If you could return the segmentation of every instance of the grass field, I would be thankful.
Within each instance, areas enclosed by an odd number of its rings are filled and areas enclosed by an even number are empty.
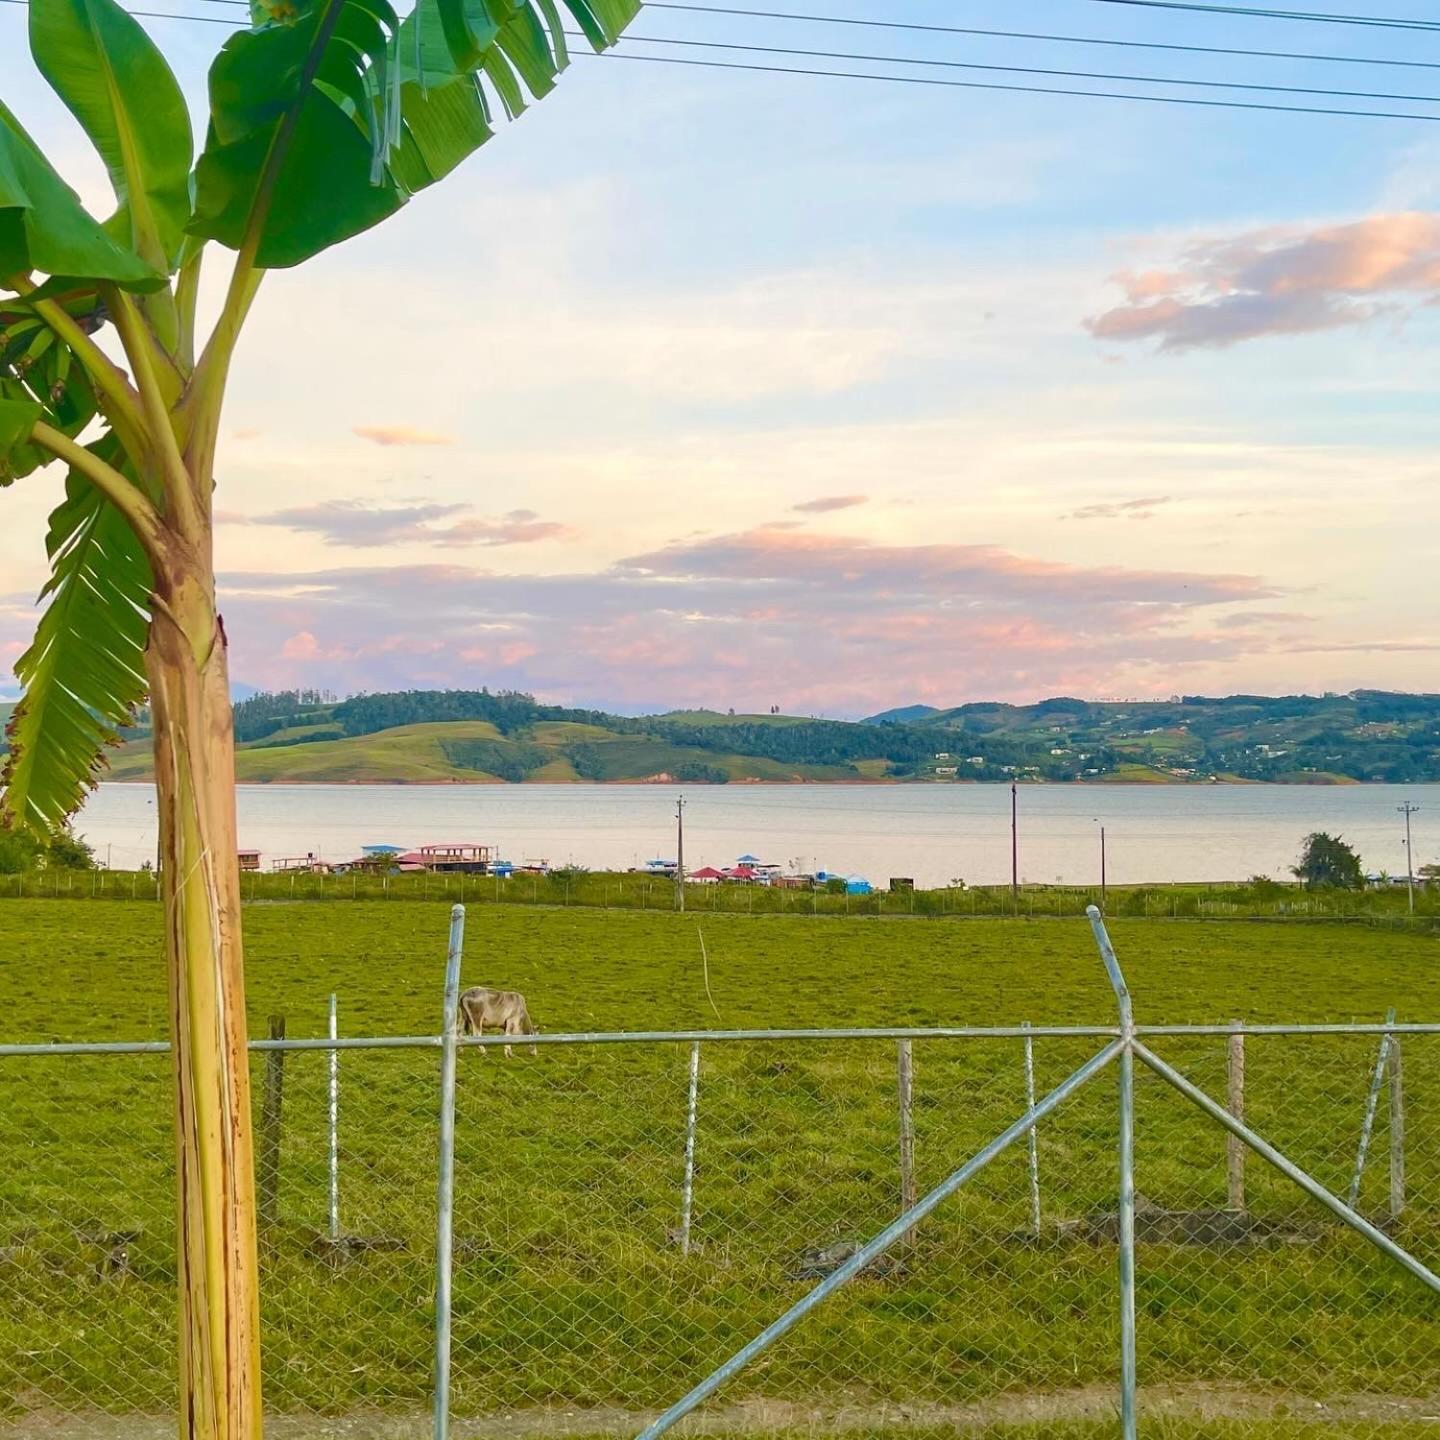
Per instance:
[[[483,742],[485,753],[500,761],[528,754],[524,778],[541,784],[581,780],[564,749],[571,744],[583,744],[591,757],[593,781],[641,781],[691,765],[704,765],[735,780],[788,781],[854,780],[857,772],[848,766],[780,762],[760,756],[731,754],[675,744],[651,736],[618,734],[602,727],[566,722],[540,722],[529,729],[519,743],[483,720],[407,724],[366,735],[326,738],[340,733],[333,725],[294,726],[236,748],[236,778],[243,783],[295,782],[498,783],[508,777],[466,760],[465,746]],[[153,760],[148,738],[124,743],[110,754],[108,779],[123,781],[153,778]],[[875,761],[868,772],[872,778],[883,778],[890,768],[885,761]]]
[[[678,1223],[688,1055],[685,1045],[554,1047],[510,1060],[463,1053],[459,1094],[455,1410],[465,1416],[591,1411],[664,1405],[803,1293],[806,1250],[873,1234],[898,1210],[894,1042],[712,1043],[702,1051],[693,1254],[684,1257],[666,1234]],[[1041,1239],[1031,1238],[1024,1146],[1002,1157],[927,1222],[896,1268],[855,1282],[721,1393],[727,1406],[765,1400],[801,1407],[952,1406],[948,1432],[1098,1436],[1108,1430],[1075,1398],[1110,1393],[1117,1357],[1114,1246],[1061,1225],[1114,1207],[1114,1081],[1105,1074],[1040,1127]],[[490,906],[471,909],[464,978],[522,988],[545,1030],[1110,1022],[1114,1007],[1084,922],[972,920],[945,924]],[[166,1057],[0,1059],[0,1406],[20,1423],[71,1411],[156,1414],[171,1401],[171,1237]],[[1253,1162],[1248,1205],[1283,1232],[1266,1246],[1140,1245],[1141,1382],[1190,1398],[1148,1434],[1268,1439],[1317,1433],[1409,1437],[1440,1390],[1440,1304]],[[384,1243],[336,1266],[314,1242],[326,1219],[326,1056],[287,1055],[279,1221],[265,1228],[267,1394],[277,1414],[419,1415],[429,1390],[437,1056],[430,1050],[341,1055],[341,1220],[344,1231]],[[1430,936],[1327,926],[1208,925],[1120,919],[1112,926],[1143,1022],[1276,1021],[1440,1017],[1440,942]],[[322,1034],[330,991],[336,991],[342,1035],[434,1033],[440,1013],[446,907],[357,901],[345,904],[255,903],[246,910],[252,1034],[283,1011],[291,1037]],[[123,902],[10,901],[0,906],[0,1040],[149,1039],[165,1033],[157,907]],[[1348,1184],[1376,1050],[1371,1038],[1253,1038],[1247,1055],[1249,1120],[1333,1188]],[[1019,1043],[922,1041],[915,1045],[916,1168],[921,1189],[934,1184],[1024,1109]],[[1150,1204],[1181,1210],[1224,1205],[1226,1152],[1220,1132],[1141,1072],[1137,1183]],[[1409,1208],[1396,1233],[1432,1265],[1440,1261],[1440,1043],[1411,1037],[1405,1048]],[[1188,1037],[1153,1043],[1213,1094],[1224,1094],[1224,1040]],[[1071,1037],[1035,1042],[1037,1081],[1044,1092],[1101,1043]],[[1390,1134],[1383,1100],[1360,1206],[1383,1211]],[[124,1266],[109,1265],[99,1236],[139,1229]],[[1061,1396],[1044,1421],[1024,1408],[1043,1396]],[[697,928],[703,927],[714,1008],[706,996]]]

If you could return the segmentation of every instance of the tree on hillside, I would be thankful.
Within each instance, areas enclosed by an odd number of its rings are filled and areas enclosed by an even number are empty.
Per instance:
[[[68,469],[64,500],[50,518],[48,602],[33,645],[16,665],[25,693],[10,720],[2,806],[10,822],[47,835],[78,807],[116,736],[148,694],[154,735],[178,1147],[181,1432],[208,1440],[250,1440],[261,1432],[256,1245],[226,635],[217,607],[212,555],[214,461],[224,394],[238,339],[268,269],[294,266],[385,219],[490,139],[494,105],[511,117],[551,90],[568,54],[556,0],[422,0],[402,19],[387,0],[252,0],[250,25],[227,38],[212,65],[203,149],[195,160],[190,117],[175,76],[144,30],[115,0],[29,0],[29,42],[34,63],[94,144],[109,174],[117,209],[102,222],[91,216],[11,111],[0,103],[0,486],[58,460]],[[562,0],[593,48],[610,45],[638,10],[639,0]],[[235,253],[214,331],[196,334],[201,262],[216,246]],[[384,302],[404,306],[403,282]]]
[[[1364,880],[1360,859],[1356,851],[1339,837],[1323,832],[1313,832],[1304,839],[1300,861],[1291,871],[1309,888],[1336,888],[1357,889],[1363,887]]]

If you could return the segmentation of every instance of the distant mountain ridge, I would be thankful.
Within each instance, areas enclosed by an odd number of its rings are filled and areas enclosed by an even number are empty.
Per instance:
[[[340,700],[318,691],[261,693],[236,701],[237,775],[244,782],[562,782],[903,781],[936,783],[1034,781],[1188,783],[1230,780],[1320,783],[1440,781],[1440,695],[1361,690],[1346,695],[1179,697],[1166,701],[1100,702],[1058,696],[1029,706],[977,701],[950,708],[904,705],[858,722],[689,710],[636,718],[542,703],[525,694],[481,690],[399,691]],[[148,736],[142,723],[112,755],[111,779],[145,779],[151,775]]]
[[[924,704],[914,704],[884,711],[866,718],[858,723],[869,724],[906,724],[924,721],[940,713],[936,707]]]

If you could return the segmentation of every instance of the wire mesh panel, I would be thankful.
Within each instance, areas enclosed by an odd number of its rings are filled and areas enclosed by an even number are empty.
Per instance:
[[[896,1196],[894,1068],[865,1047],[718,1044],[704,1048],[698,1075],[691,1225],[686,1236],[683,1203],[689,1088],[689,1046],[546,1047],[536,1059],[463,1054],[457,1122],[456,1406],[459,1413],[497,1403],[654,1403],[742,1341],[780,1295],[815,1273],[836,1246],[870,1234],[893,1216]]]
[[[1007,1042],[916,1041],[904,1100],[896,1041],[713,1042],[702,1046],[696,1102],[692,1213],[685,1227],[685,1160],[689,1099],[688,1045],[543,1047],[537,1057],[463,1054],[457,1121],[455,1410],[465,1416],[507,1405],[660,1405],[714,1367],[900,1214],[902,1196],[930,1190],[1027,1108],[1021,1045]],[[1056,1245],[1061,1219],[1114,1188],[1113,1093],[1082,1095],[1041,1139],[1052,1218],[1042,1238],[1032,1233],[1028,1150],[1022,1141],[738,1378],[721,1399],[835,1403],[847,1396],[878,1402],[960,1402],[1022,1386],[1114,1373],[1113,1259],[1092,1245]],[[1043,1055],[1038,1069],[1048,1089],[1097,1048],[1091,1040]],[[909,1175],[900,1138],[907,1109],[913,1137]]]
[[[1389,1435],[1396,1424],[1433,1418],[1440,1389],[1440,1297],[1257,1154],[1250,1152],[1158,1076],[1142,1070],[1137,1127],[1137,1258],[1141,1386],[1174,1386],[1196,1398],[1221,1386],[1233,1413],[1296,1413],[1345,1426],[1345,1435]],[[1433,1269],[1440,1259],[1440,1212],[1433,1183],[1433,1134],[1417,1145],[1420,1130],[1434,1131],[1433,1109],[1422,1122],[1413,1097],[1434,1085],[1435,1037],[1409,1037],[1402,1043],[1408,1089],[1393,1108],[1386,1088],[1390,1048],[1376,1035],[1245,1036],[1242,1048],[1226,1037],[1164,1037],[1153,1042],[1156,1053],[1224,1105],[1343,1202],[1354,1191],[1359,1212]]]
[[[312,1051],[284,1053],[280,1140],[272,1178],[266,1157],[273,1111],[265,1112],[266,1068],[273,1072],[278,1052],[253,1057],[261,1195],[262,1328],[267,1405],[274,1411],[335,1413],[378,1407],[425,1408],[432,1380],[438,1058],[433,1050],[346,1049],[335,1054],[334,1160],[331,1165],[331,1053]]]
[[[85,1411],[173,1412],[176,1398],[174,1141],[169,1055],[132,1054],[0,1060],[0,1415],[38,1427],[58,1415]]]
[[[660,1410],[733,1354],[1105,1045],[1103,1035],[711,1040],[688,1039],[460,1049],[456,1110],[452,1395],[457,1424],[583,1429],[587,1414]],[[1016,1142],[712,1397],[712,1423],[751,1431],[769,1424],[884,1428],[902,1414],[955,1428],[1032,1424],[1034,1435],[1113,1435],[1118,1363],[1117,1071],[1112,1065]],[[1440,1300],[1255,1155],[1242,1156],[1219,1125],[1142,1064],[1137,1064],[1137,1253],[1141,1435],[1254,1437],[1312,1433],[1396,1440],[1440,1410]],[[326,1426],[424,1427],[433,1381],[439,1051],[428,1047],[253,1051],[266,1409],[297,1437],[337,1433]],[[0,1057],[0,1435],[68,1434],[106,1414],[158,1424],[174,1412],[175,1259],[170,1058],[162,1053]],[[1426,1263],[1440,1263],[1440,1035],[1408,1035],[1384,1052],[1377,1034],[1234,1036],[1186,1033],[1149,1040],[1156,1052],[1287,1154]]]

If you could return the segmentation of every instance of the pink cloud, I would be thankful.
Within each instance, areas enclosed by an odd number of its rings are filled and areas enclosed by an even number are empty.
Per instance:
[[[1195,243],[1183,254],[1176,270],[1119,273],[1115,278],[1125,293],[1126,302],[1084,322],[1096,339],[1118,341],[1157,340],[1162,350],[1226,346],[1262,336],[1306,333],[1362,324],[1386,311],[1426,303],[1440,296],[1440,216],[1406,211],[1308,230],[1269,229]]]
[[[407,425],[360,425],[352,427],[352,433],[358,437],[384,447],[411,446],[441,446],[455,444],[453,436],[423,430]]]
[[[434,543],[446,546],[480,545],[497,546],[534,543],[554,539],[569,538],[576,532],[564,523],[541,520],[533,511],[517,510],[498,518],[474,517],[460,520],[444,529],[431,532]]]
[[[940,604],[982,595],[993,601],[1026,597],[1043,604],[1069,603],[1082,599],[1101,603],[1141,599],[1150,604],[1196,605],[1262,598],[1275,593],[1253,576],[1077,566],[1030,557],[987,545],[882,545],[859,538],[758,529],[675,546],[622,561],[622,568],[644,575],[699,579],[709,577],[787,585],[831,587],[838,580],[889,600],[921,594]]]
[[[302,631],[288,637],[281,646],[280,655],[287,660],[310,660],[316,658],[321,652],[319,644],[314,634],[307,631]]]
[[[1174,691],[1186,669],[1271,651],[1279,627],[1224,628],[1209,617],[1258,608],[1275,590],[1256,576],[1067,564],[984,545],[886,545],[851,537],[755,530],[676,543],[597,573],[535,576],[497,573],[461,564],[341,567],[296,575],[240,574],[224,579],[235,673],[252,682],[376,689],[487,683],[590,704],[630,706],[785,704],[800,711],[867,713],[905,696],[1031,698],[1040,693],[1135,691],[1149,674],[1158,694]],[[265,635],[293,636],[278,652]]]

